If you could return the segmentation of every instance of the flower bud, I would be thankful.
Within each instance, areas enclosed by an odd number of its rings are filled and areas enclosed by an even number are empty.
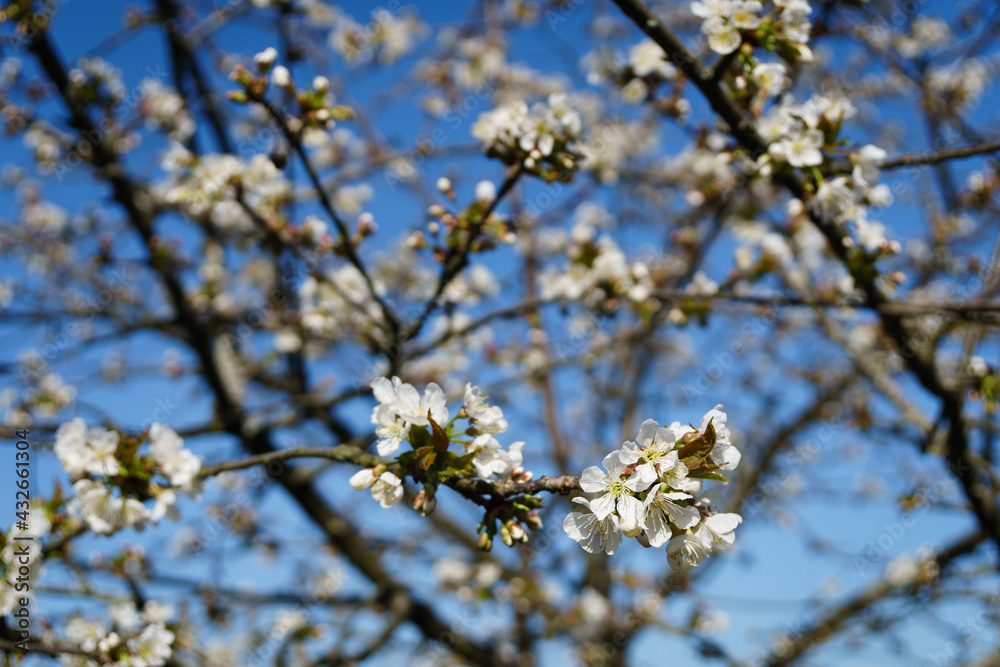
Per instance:
[[[434,492],[430,487],[424,487],[418,491],[413,502],[413,508],[418,511],[424,516],[426,516],[433,512],[436,507],[436,500]]]
[[[265,50],[258,53],[254,56],[254,61],[258,69],[259,73],[263,74],[268,72],[277,60],[278,56],[277,50],[273,47],[267,47]]]
[[[291,77],[289,70],[283,66],[276,66],[271,73],[271,79],[274,84],[283,89],[290,90],[293,88]]]
[[[422,248],[426,246],[426,238],[421,230],[417,230],[408,236],[405,242],[408,247],[416,249]]]
[[[369,236],[375,233],[378,228],[373,216],[370,212],[364,212],[357,218],[357,232],[363,237]]]
[[[521,525],[513,519],[508,522],[510,537],[515,541],[527,542],[528,538],[527,534]]]
[[[364,468],[352,476],[349,481],[350,485],[356,490],[362,490],[370,487],[374,482],[377,477],[372,468]]]
[[[506,524],[501,524],[500,528],[500,532],[501,538],[504,544],[509,547],[513,547],[513,538],[510,530]]]
[[[483,531],[480,535],[477,542],[477,548],[482,551],[490,551],[492,547],[492,537],[487,531]]]
[[[534,531],[540,531],[543,527],[543,522],[541,518],[539,510],[533,510],[528,513],[524,519],[525,524]]]
[[[426,516],[434,512],[436,508],[436,497],[432,490],[427,495],[424,500],[423,507],[421,511],[422,515]]]
[[[476,201],[482,204],[488,204],[494,201],[496,197],[496,187],[492,182],[483,180],[477,185],[475,191],[475,197]]]

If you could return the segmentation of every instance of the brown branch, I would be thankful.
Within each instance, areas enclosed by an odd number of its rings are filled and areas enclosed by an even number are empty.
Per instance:
[[[323,184],[302,143],[300,135],[289,127],[285,114],[262,96],[252,94],[252,91],[248,91],[252,100],[262,106],[279,126],[286,140],[299,158],[316,193],[321,206],[336,227],[342,238],[341,246],[349,262],[360,272],[372,298],[379,307],[392,333],[397,335],[400,330],[399,321],[387,303],[378,293],[364,264],[351,241],[351,235],[347,225],[336,211],[329,193]]]
[[[366,452],[351,443],[330,448],[312,448],[302,447],[272,451],[237,460],[224,462],[203,467],[199,474],[200,478],[207,478],[229,471],[246,469],[276,462],[302,458],[314,458],[353,463],[366,467],[385,465],[391,470],[398,470],[398,466],[390,460],[380,458]],[[460,492],[482,496],[505,497],[543,492],[565,495],[579,488],[579,476],[543,477],[536,480],[520,482],[509,479],[493,480],[454,478],[447,481],[446,485]]]
[[[225,472],[244,469],[297,458],[317,458],[335,461],[355,463],[367,467],[371,467],[386,462],[368,453],[352,444],[347,444],[329,448],[312,448],[302,447],[272,451],[236,460],[223,462],[203,467],[198,476],[204,479]]]
[[[445,290],[454,278],[468,265],[471,248],[479,233],[486,224],[502,199],[511,191],[523,172],[523,164],[518,164],[510,170],[493,200],[482,214],[479,220],[469,226],[465,242],[445,259],[435,292],[417,319],[403,334],[401,338],[402,342],[410,340],[418,335],[423,326],[436,309]]]
[[[921,155],[902,156],[883,162],[881,168],[886,170],[910,166],[931,165],[955,159],[962,159],[988,153],[1000,152],[1000,141],[993,141],[970,146]]]
[[[544,476],[536,480],[521,482],[510,480],[455,479],[449,480],[446,485],[461,492],[497,498],[502,498],[525,494],[531,495],[543,492],[565,495],[580,490],[578,476],[568,476],[550,477]]]

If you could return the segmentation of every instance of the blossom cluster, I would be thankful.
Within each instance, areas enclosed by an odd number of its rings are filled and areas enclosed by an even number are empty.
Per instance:
[[[382,312],[374,296],[381,295],[386,291],[383,284],[376,277],[370,289],[361,272],[350,264],[335,269],[331,269],[318,276],[307,276],[298,288],[302,326],[313,336],[323,339],[337,339],[351,332],[362,331],[377,336],[378,326],[383,322]]]
[[[414,49],[418,40],[426,36],[429,28],[415,15],[410,13],[399,14],[385,9],[379,9],[372,12],[372,20],[366,25],[362,25],[346,14],[336,11],[328,41],[329,46],[348,62],[359,64],[367,63],[376,60],[382,64],[392,64]]]
[[[195,121],[188,112],[186,108],[184,98],[173,89],[165,85],[156,79],[149,78],[143,81],[141,88],[142,97],[140,104],[140,111],[145,119],[148,127],[159,129],[167,133],[168,138],[173,141],[183,141],[190,138],[194,134],[196,127]]]
[[[869,253],[893,254],[901,250],[898,241],[887,241],[884,224],[868,219],[867,210],[868,205],[880,207],[888,206],[892,200],[892,193],[887,185],[878,183],[880,166],[887,156],[886,151],[874,145],[866,145],[852,155],[853,170],[850,178],[842,176],[824,182],[820,185],[812,202],[814,210],[826,221],[838,224],[852,221],[857,244]]]
[[[87,426],[83,419],[77,418],[60,426],[56,432],[54,451],[73,482],[74,497],[69,504],[70,513],[81,517],[93,532],[107,536],[131,526],[141,531],[149,522],[155,523],[165,516],[175,520],[179,518],[176,502],[178,493],[194,496],[200,492],[201,459],[183,446],[183,441],[177,433],[161,423],[154,423],[148,432],[148,454],[138,454],[141,443],[140,439],[121,436],[117,431]],[[150,509],[143,502],[151,497],[156,500]],[[167,482],[153,481],[157,474]]]
[[[499,406],[491,405],[481,388],[469,384],[465,387],[463,404],[455,418],[450,419],[446,395],[436,383],[430,383],[421,395],[413,385],[402,382],[397,376],[391,379],[380,377],[370,383],[378,403],[373,410],[370,421],[376,425],[378,455],[385,457],[395,455],[405,441],[414,449],[396,457],[401,467],[417,477],[426,477],[428,472],[437,472],[442,479],[454,476],[478,477],[484,479],[512,477],[525,482],[532,476],[521,467],[524,442],[515,442],[505,450],[494,436],[507,431],[508,424]],[[400,477],[383,465],[361,470],[351,478],[351,485],[359,490],[368,488],[384,508],[399,503],[404,493]],[[425,488],[418,508],[429,514],[428,499],[434,495]],[[461,456],[447,450],[453,441],[464,447]],[[461,418],[468,420],[466,429],[456,428],[456,421]]]
[[[584,67],[588,70],[587,79],[591,85],[596,85],[604,81],[613,81],[621,90],[621,97],[626,103],[637,104],[643,102],[662,82],[675,80],[677,76],[677,69],[668,59],[662,48],[652,40],[647,38],[632,46],[626,54],[605,47],[590,53],[583,60]]]
[[[757,129],[763,138],[770,143],[769,154],[772,159],[796,168],[819,166],[825,161],[822,149],[835,139],[843,122],[855,116],[857,111],[846,97],[815,95],[803,104],[796,104],[787,96],[766,115],[757,122]]]
[[[774,11],[762,17],[763,5],[759,0],[704,0],[691,3],[692,13],[703,19],[702,32],[706,35],[710,49],[725,56],[740,47],[746,37],[751,36],[754,41],[794,57],[799,61],[808,62],[812,60],[812,54],[807,45],[812,27],[809,17],[812,10],[807,0],[773,0]]]
[[[608,454],[603,461],[604,470],[597,466],[589,466],[581,475],[580,486],[586,495],[572,499],[583,509],[568,514],[563,523],[564,531],[588,552],[614,554],[623,536],[635,538],[643,546],[657,548],[666,545],[667,560],[674,569],[696,566],[711,552],[727,550],[735,541],[735,529],[743,519],[738,514],[715,512],[711,489],[702,493],[704,479],[728,483],[726,475],[737,468],[741,458],[740,451],[731,443],[726,414],[720,404],[705,414],[697,430],[675,422],[665,427],[650,419],[641,425],[635,442],[627,441],[619,449]]]
[[[550,266],[540,274],[538,281],[542,299],[580,301],[589,308],[605,309],[611,300],[621,297],[633,302],[641,302],[647,298],[655,286],[650,275],[649,267],[644,262],[630,262],[625,253],[610,235],[600,232],[613,225],[614,221],[605,209],[592,203],[580,204],[574,215],[574,222],[565,251],[570,264],[560,267]]]
[[[581,138],[582,124],[580,114],[569,106],[566,94],[554,94],[549,96],[547,102],[537,102],[530,107],[522,101],[505,104],[481,115],[472,129],[472,134],[484,142],[484,148],[490,156],[497,157],[507,164],[521,164],[525,170],[552,181],[562,174],[574,172],[579,166],[581,155],[577,150],[576,143]]]
[[[67,623],[65,629],[67,638],[86,653],[95,654],[107,659],[108,664],[154,667],[165,665],[171,656],[175,635],[165,625],[173,611],[172,606],[160,604],[154,601],[146,601],[140,614],[131,604],[116,604],[107,611],[113,627],[104,621],[76,616]],[[87,658],[64,656],[62,664],[87,666],[99,664]]]
[[[258,154],[246,162],[233,155],[215,154],[196,156],[179,143],[174,143],[161,160],[161,167],[169,173],[169,178],[157,188],[156,194],[163,205],[176,209],[189,217],[226,234],[236,231],[246,233],[254,230],[253,218],[245,209],[250,207],[260,215],[274,209],[292,196],[292,186],[266,155]]]

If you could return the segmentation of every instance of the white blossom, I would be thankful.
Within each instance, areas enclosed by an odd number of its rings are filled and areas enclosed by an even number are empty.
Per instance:
[[[742,518],[739,514],[731,513],[720,513],[707,517],[701,525],[707,532],[712,549],[721,551],[729,548],[733,543],[735,539],[735,529],[742,522]]]
[[[700,519],[700,513],[696,508],[683,505],[676,501],[691,499],[690,495],[680,492],[663,493],[659,492],[650,492],[643,504],[642,515],[642,524],[651,547],[660,547],[672,537],[671,522],[680,529],[686,529],[698,523]]]
[[[715,443],[710,455],[712,462],[719,466],[719,470],[724,473],[734,471],[741,461],[741,454],[737,448],[731,444],[730,432],[727,426],[727,416],[721,403],[704,415],[700,423],[699,430],[704,434],[710,422],[715,433]]]
[[[574,498],[573,502],[581,505],[589,511],[583,512],[570,512],[563,521],[563,527],[568,536],[581,544],[582,548],[589,553],[598,553],[603,552],[609,555],[614,554],[621,542],[621,535],[618,515],[608,514],[601,518],[593,512],[591,502],[584,498]]]
[[[87,428],[85,421],[81,418],[77,418],[63,424],[56,431],[54,450],[62,465],[73,481],[88,474],[108,476],[118,475],[119,465],[115,455],[119,440],[118,432],[97,428]]]
[[[666,552],[669,565],[676,570],[681,570],[699,565],[702,560],[710,553],[711,547],[699,534],[680,534],[671,538],[667,544]]]
[[[501,478],[510,474],[516,467],[520,466],[523,460],[521,453],[525,442],[513,442],[507,450],[503,450],[498,441],[491,434],[484,434],[476,437],[466,448],[467,453],[476,452],[472,462],[480,479],[490,479],[494,474]]]
[[[676,76],[677,71],[673,64],[666,59],[666,55],[662,48],[652,40],[647,38],[630,48],[628,59],[629,64],[636,77],[644,77],[654,74],[664,79],[672,79]]]
[[[390,379],[382,377],[372,381],[371,385],[376,398],[380,404],[373,409],[371,423],[379,425],[376,431],[379,438],[377,447],[381,456],[387,456],[395,452],[406,438],[412,426],[425,426],[429,425],[428,414],[441,428],[447,424],[449,416],[444,393],[436,383],[429,383],[422,397],[412,385],[402,382],[397,376]]]
[[[621,519],[622,530],[628,534],[638,529],[642,503],[635,497],[636,493],[643,491],[650,486],[654,478],[650,477],[647,469],[637,470],[627,478],[622,477],[627,465],[621,461],[621,452],[615,451],[607,455],[602,462],[607,472],[603,472],[598,466],[591,466],[584,470],[580,480],[580,487],[585,493],[601,494],[591,501],[590,507],[598,519],[603,519],[616,510]]]
[[[480,388],[467,383],[465,388],[464,399],[464,407],[469,416],[476,421],[476,428],[479,433],[499,434],[508,430],[508,424],[500,407],[491,405],[487,402],[488,397]]]
[[[71,513],[82,518],[91,530],[101,535],[110,535],[124,528],[135,527],[141,531],[149,517],[142,503],[133,498],[114,497],[104,484],[94,480],[84,479],[76,482],[73,487],[75,496],[71,502],[70,509]]]
[[[813,129],[807,129],[799,134],[783,139],[776,144],[772,144],[769,148],[770,154],[776,158],[782,159],[794,167],[818,166],[823,162],[823,156],[821,150],[825,141],[823,133],[819,130]]]
[[[371,487],[372,496],[378,501],[383,508],[387,508],[398,503],[402,498],[404,493],[401,480],[393,473],[386,471],[381,474],[374,482]]]
[[[755,66],[751,72],[750,77],[756,86],[770,96],[778,95],[788,85],[787,68],[782,63],[763,63]]]
[[[175,638],[174,634],[165,628],[161,621],[147,625],[139,635],[128,640],[126,646],[129,656],[129,664],[135,667],[158,667],[165,665],[172,653],[171,648]]]
[[[178,434],[164,424],[154,423],[151,427],[149,433],[150,450],[160,467],[160,471],[168,478],[173,486],[185,493],[193,494],[199,490],[198,476],[202,463],[201,459],[188,449],[183,447],[183,441]]]

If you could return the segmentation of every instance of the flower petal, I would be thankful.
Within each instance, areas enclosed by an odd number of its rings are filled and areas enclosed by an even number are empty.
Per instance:
[[[722,513],[708,517],[705,521],[705,525],[714,533],[720,536],[735,530],[738,525],[742,522],[742,518],[739,514],[731,513]]]
[[[605,481],[608,475],[597,466],[591,466],[583,471],[580,480],[580,486],[583,491],[587,493],[599,493],[605,489]]]
[[[590,506],[595,515],[599,519],[603,519],[612,513],[616,505],[614,497],[609,492],[597,498],[592,500]]]
[[[640,445],[647,447],[653,442],[656,434],[660,427],[658,423],[654,420],[650,419],[643,422],[640,426],[636,441]]]

